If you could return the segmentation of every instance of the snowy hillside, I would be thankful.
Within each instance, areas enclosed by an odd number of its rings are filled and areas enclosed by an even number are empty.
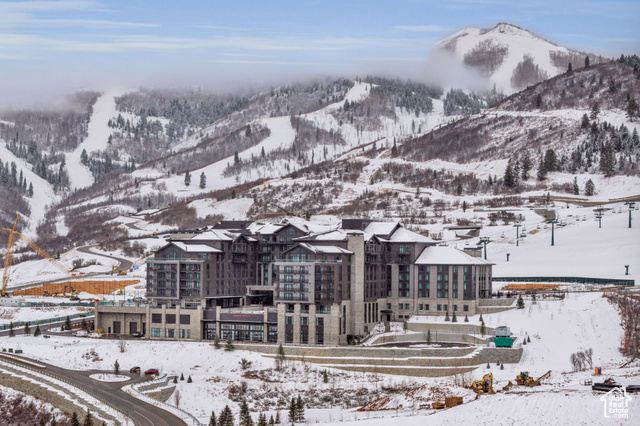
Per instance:
[[[487,89],[495,88],[506,93],[512,93],[527,86],[566,71],[568,62],[572,62],[574,69],[583,66],[585,54],[559,46],[540,37],[526,30],[507,23],[501,23],[488,30],[477,28],[466,28],[440,41],[438,47],[454,54],[459,63],[473,69],[480,75],[488,79]],[[520,80],[517,69],[523,74]],[[591,61],[596,58],[591,54]],[[528,56],[532,61],[527,61]]]

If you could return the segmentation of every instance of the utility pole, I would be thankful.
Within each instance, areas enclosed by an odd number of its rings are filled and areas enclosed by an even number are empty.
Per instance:
[[[487,260],[487,247],[486,249],[487,244],[491,242],[490,238],[488,237],[480,237],[480,239],[477,246],[484,245],[484,259]]]
[[[632,228],[632,220],[631,213],[635,206],[635,202],[633,201],[628,201],[624,204],[629,206],[629,218],[628,227],[631,228]]]
[[[602,206],[600,204],[597,209],[593,210],[595,211],[595,217],[599,222],[599,228],[601,228],[601,221],[603,216],[604,210]]]
[[[556,218],[551,220],[548,220],[547,223],[550,223],[552,226],[551,246],[554,246],[554,226],[557,222]]]
[[[522,225],[521,223],[517,222],[512,226],[515,227],[516,227],[516,246],[520,245],[519,244],[519,238],[520,236],[519,229]]]

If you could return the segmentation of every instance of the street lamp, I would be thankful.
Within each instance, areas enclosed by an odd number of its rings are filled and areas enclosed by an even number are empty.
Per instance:
[[[557,220],[555,219],[551,219],[546,222],[552,225],[551,247],[552,246],[554,246],[554,226],[557,222]]]
[[[604,210],[602,206],[598,206],[598,208],[594,210],[595,212],[595,217],[599,222],[599,228],[601,228],[601,222],[604,212]]]
[[[519,229],[522,225],[521,223],[517,222],[512,226],[515,227],[516,227],[516,244],[518,247],[519,243],[519,238],[520,236]]]
[[[487,250],[486,248],[487,244],[491,242],[490,238],[488,237],[480,237],[480,239],[477,246],[484,245],[484,259],[487,260]]]
[[[629,206],[629,222],[628,227],[631,228],[632,228],[632,220],[631,213],[635,206],[635,202],[633,201],[628,201],[624,204]]]

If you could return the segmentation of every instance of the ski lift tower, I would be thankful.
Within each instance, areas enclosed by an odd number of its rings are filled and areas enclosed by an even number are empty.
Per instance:
[[[635,201],[629,201],[625,202],[625,205],[628,205],[629,209],[629,218],[628,227],[631,228],[632,228],[632,220],[631,213],[633,209],[634,211],[635,203],[636,205]]]
[[[555,219],[550,219],[552,220],[548,220],[547,223],[552,225],[552,231],[551,242],[551,246],[554,246],[554,234],[555,226],[554,226],[557,222],[557,220]]]
[[[523,226],[520,222],[516,222],[513,226],[514,227],[516,227],[516,246],[520,245],[519,244],[519,240],[520,236],[519,229],[522,225]]]
[[[491,242],[490,238],[488,237],[480,237],[479,241],[477,245],[479,246],[484,245],[484,259],[487,260],[487,247],[486,249],[487,244]]]
[[[599,222],[599,228],[601,228],[601,222],[604,212],[604,210],[602,206],[600,204],[597,209],[593,210],[595,211],[595,217]]]

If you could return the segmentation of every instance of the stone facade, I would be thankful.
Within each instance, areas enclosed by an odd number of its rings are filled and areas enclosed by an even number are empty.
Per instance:
[[[147,304],[97,305],[96,326],[111,334],[129,334],[142,331],[148,338],[226,340],[317,345],[343,345],[360,341],[378,322],[405,320],[414,315],[444,315],[455,312],[460,316],[477,314],[478,301],[491,295],[491,263],[449,247],[435,246],[435,241],[406,229],[400,223],[345,220],[342,227],[311,231],[306,224],[287,223],[279,225],[234,222],[228,225],[239,229],[224,229],[224,224],[203,232],[170,241],[147,260]]]

